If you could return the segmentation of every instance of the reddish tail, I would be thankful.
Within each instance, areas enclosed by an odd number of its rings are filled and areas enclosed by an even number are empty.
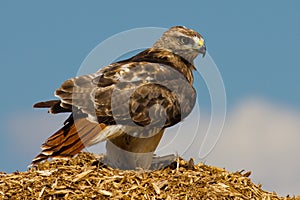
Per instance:
[[[63,127],[46,140],[46,142],[41,146],[42,150],[40,154],[35,157],[30,165],[34,165],[40,162],[49,158],[58,158],[71,157],[75,155],[79,152],[86,147],[91,145],[91,141],[98,136],[105,127],[105,125],[91,122],[85,118],[82,118],[74,120],[71,117]]]

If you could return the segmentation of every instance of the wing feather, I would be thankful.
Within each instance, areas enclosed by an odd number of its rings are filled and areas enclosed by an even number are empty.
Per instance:
[[[55,93],[61,100],[60,106],[65,108],[76,107],[82,112],[94,117],[101,123],[114,124],[124,124],[133,123],[142,126],[146,126],[150,124],[153,126],[161,126],[165,127],[174,125],[191,112],[195,102],[196,94],[194,89],[184,75],[177,70],[167,65],[157,63],[143,62],[133,62],[129,63],[119,63],[113,66],[111,71],[107,67],[94,74],[77,77],[66,81]],[[160,124],[164,120],[166,124]]]
[[[164,129],[177,123],[186,117],[192,110],[195,103],[196,95],[195,89],[192,87],[193,79],[191,70],[194,66],[177,56],[169,52],[157,50],[149,49],[130,59],[115,63],[105,67],[93,74],[75,77],[66,81],[56,90],[55,94],[59,99],[35,104],[34,107],[43,108],[50,108],[49,113],[71,112],[73,113],[70,118],[66,120],[65,126],[47,140],[42,146],[42,151],[33,161],[33,165],[50,157],[62,157],[75,155],[86,146],[108,139],[122,147],[124,139],[133,137],[152,138],[148,140],[148,146],[143,151],[149,152],[149,149],[154,151],[159,141]],[[127,149],[135,148],[135,142],[131,142]],[[139,146],[143,145],[143,140],[137,139],[136,141]],[[100,132],[98,124],[102,125],[106,128]],[[74,125],[73,119],[80,123],[80,127]],[[159,136],[153,136],[159,131]]]

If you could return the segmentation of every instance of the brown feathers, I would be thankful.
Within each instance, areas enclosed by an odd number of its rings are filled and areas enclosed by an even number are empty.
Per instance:
[[[171,28],[170,27],[169,31],[177,31],[182,33],[187,36],[194,37],[202,38],[202,36],[197,32],[191,29],[189,29],[183,26],[175,26]]]
[[[60,103],[60,100],[49,100],[51,101],[41,102],[37,103],[32,106],[35,108],[49,108],[56,104]]]
[[[56,91],[54,95],[60,99],[35,104],[34,108],[49,108],[49,113],[72,112],[71,116],[66,120],[65,125],[47,140],[42,146],[42,152],[33,160],[32,165],[48,158],[67,157],[75,155],[85,147],[106,139],[110,140],[107,151],[107,155],[114,155],[108,160],[124,160],[121,156],[128,156],[114,149],[120,148],[127,151],[149,153],[146,165],[135,163],[134,159],[140,159],[134,157],[127,166],[148,166],[154,152],[166,128],[175,125],[187,116],[192,110],[196,100],[196,92],[193,86],[193,76],[192,72],[195,68],[192,61],[200,53],[205,53],[206,48],[202,37],[199,33],[181,26],[171,28],[163,34],[161,38],[150,48],[129,59],[113,63],[92,74],[72,78],[66,81]],[[139,136],[143,134],[144,138],[134,137],[128,132],[133,132]],[[153,130],[158,130],[153,136]]]
[[[42,151],[39,155],[35,157],[31,164],[33,165],[49,158],[70,157],[75,155],[83,149],[88,146],[90,146],[90,142],[94,140],[98,135],[106,126],[103,124],[93,123],[88,120],[84,118],[75,120],[71,120],[63,127],[46,140],[46,141],[42,146]]]

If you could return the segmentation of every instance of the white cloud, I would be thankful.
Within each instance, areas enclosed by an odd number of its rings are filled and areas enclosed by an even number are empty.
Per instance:
[[[2,151],[6,152],[2,158],[0,162],[3,166],[0,167],[0,171],[2,170],[7,172],[11,172],[17,170],[25,170],[35,156],[39,153],[41,144],[53,133],[61,127],[66,117],[65,115],[56,115],[56,116],[48,114],[46,110],[31,110],[21,111],[19,110],[11,113],[7,118],[5,123],[6,127],[5,141],[0,141],[9,144],[10,149],[3,149]]]
[[[300,114],[293,110],[282,106],[273,104],[266,101],[256,99],[244,101],[231,112],[230,112],[220,140],[210,156],[207,158],[207,162],[212,165],[223,167],[232,171],[244,169],[252,171],[252,179],[257,183],[262,183],[264,189],[271,191],[275,191],[282,195],[291,194],[299,194],[300,182],[300,160],[299,156],[300,148]]]

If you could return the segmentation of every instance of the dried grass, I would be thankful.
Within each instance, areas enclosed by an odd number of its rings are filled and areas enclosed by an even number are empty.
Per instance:
[[[55,160],[42,163],[24,172],[17,172],[10,174],[0,173],[0,199],[107,199],[168,199],[258,199],[300,199],[300,197],[279,197],[274,193],[267,192],[261,189],[261,185],[255,185],[249,178],[250,172],[245,173],[241,172],[230,173],[224,169],[205,165],[201,163],[194,165],[192,161],[187,162],[181,159],[165,168],[160,170],[147,171],[141,170],[137,171],[113,169],[100,163],[98,157],[89,153],[81,153],[73,158],[65,160]]]

